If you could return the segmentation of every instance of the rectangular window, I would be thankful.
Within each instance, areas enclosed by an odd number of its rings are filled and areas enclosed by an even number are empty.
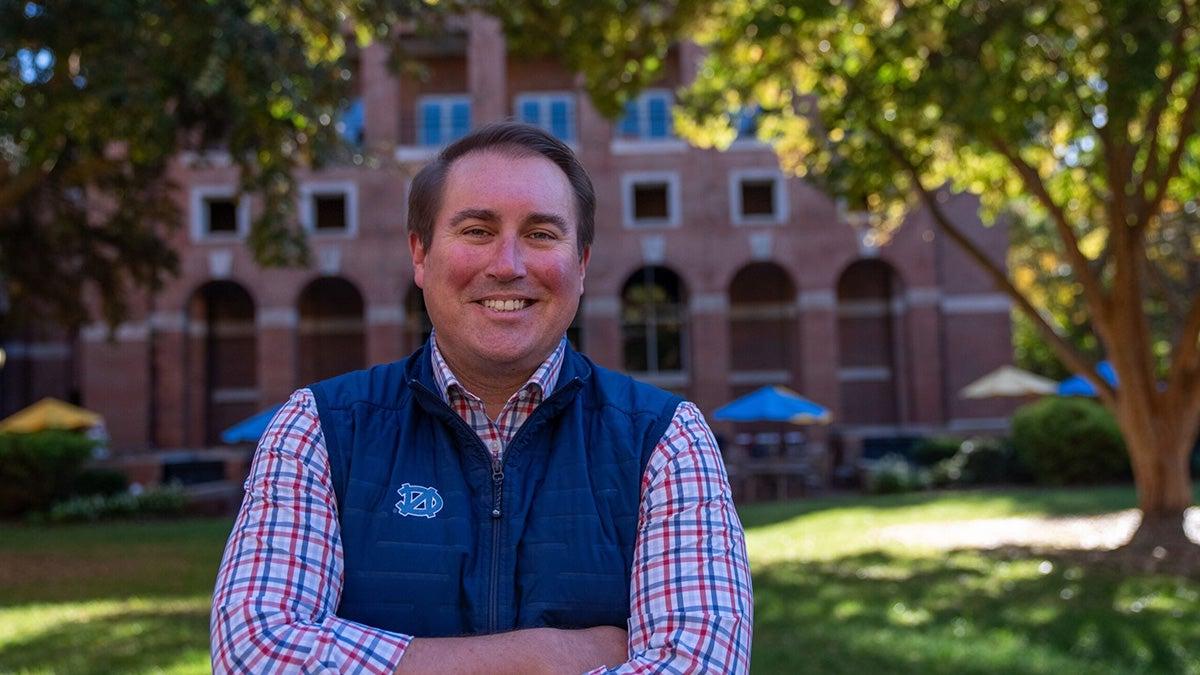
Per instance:
[[[313,196],[314,202],[314,226],[317,231],[345,231],[347,223],[346,212],[346,199],[344,194],[317,194]]]
[[[666,220],[669,216],[669,185],[664,182],[634,184],[633,197],[634,202],[633,211],[634,219],[639,221]]]
[[[742,205],[742,213],[743,217],[765,216],[770,217],[774,215],[775,207],[775,199],[774,195],[775,181],[768,179],[748,179],[741,182]]]
[[[675,172],[639,172],[622,175],[622,180],[624,216],[625,226],[631,228],[654,227],[674,227],[679,225],[681,216],[680,210],[679,177]]]
[[[418,99],[418,144],[424,146],[441,146],[462,138],[471,130],[471,105],[470,98],[464,94],[451,96],[428,96]]]
[[[518,121],[540,127],[566,143],[576,141],[576,114],[574,93],[551,93],[523,94],[516,97],[514,108]]]
[[[776,169],[747,169],[734,171],[730,175],[729,191],[730,201],[730,218],[733,223],[739,225],[766,224],[779,224],[786,221],[788,207],[785,181],[782,173]]]
[[[671,93],[666,90],[650,90],[627,102],[622,116],[615,125],[619,137],[631,140],[665,140],[673,137],[670,113],[671,101]]]
[[[204,207],[206,214],[206,234],[236,234],[238,230],[238,224],[237,203],[233,198],[213,197],[204,198]]]
[[[352,181],[315,181],[300,185],[300,211],[301,223],[306,230],[317,235],[330,235],[340,237],[357,236],[357,185]]]
[[[249,203],[247,197],[239,197],[237,188],[231,185],[216,185],[212,186],[198,186],[191,188],[189,199],[189,228],[193,242],[207,240],[222,241],[237,238],[246,234],[249,228]]]

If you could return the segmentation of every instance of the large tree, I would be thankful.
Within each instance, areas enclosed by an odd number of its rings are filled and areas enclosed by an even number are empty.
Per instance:
[[[698,144],[720,146],[733,139],[730,117],[751,106],[760,110],[759,137],[774,144],[783,164],[861,211],[885,234],[915,208],[927,209],[945,235],[962,247],[1013,300],[1064,365],[1090,379],[1122,429],[1130,454],[1144,520],[1131,545],[1183,546],[1182,518],[1193,499],[1187,459],[1200,427],[1200,309],[1195,262],[1200,245],[1195,215],[1200,186],[1200,13],[1195,0],[737,0],[725,2],[677,0],[631,10],[616,2],[596,26],[622,25],[629,17],[674,11],[689,21],[678,37],[694,39],[708,50],[695,79],[683,92],[675,128]],[[1029,235],[1055,263],[1064,292],[1023,282],[989,260],[945,213],[946,196],[951,190],[979,194],[985,218],[1013,217],[1043,228]],[[589,73],[589,88],[611,109],[630,89],[614,72],[637,73],[663,57],[661,51],[590,69],[585,55],[572,62]],[[1119,387],[1095,376],[1095,356],[1080,350],[1054,316],[1076,316],[1117,371]],[[576,31],[585,12],[574,0],[560,0],[564,13],[517,16],[513,28],[536,26],[544,33]],[[1050,289],[1057,307],[1039,307]]]
[[[265,266],[304,263],[307,249],[293,212],[294,170],[332,159],[356,161],[337,134],[338,113],[347,106],[351,75],[347,55],[355,46],[436,27],[454,7],[446,3],[333,0],[290,2],[283,0],[0,0],[0,315],[8,325],[32,319],[72,327],[93,318],[96,306],[111,324],[125,317],[136,291],[157,288],[178,266],[168,238],[181,219],[167,169],[178,153],[220,151],[239,168],[241,188],[260,197],[263,205],[247,244]]]

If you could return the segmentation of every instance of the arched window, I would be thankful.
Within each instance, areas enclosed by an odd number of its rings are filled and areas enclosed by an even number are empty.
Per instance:
[[[301,293],[299,301],[298,359],[300,383],[307,384],[366,366],[365,345],[364,302],[357,288],[348,280],[337,277],[323,277],[310,282]]]
[[[637,270],[624,284],[622,295],[621,321],[623,349],[623,366],[627,371],[646,373],[678,372],[686,370],[686,300],[683,285],[678,275],[665,267],[649,266]]]
[[[746,385],[781,384],[789,382],[795,332],[796,302],[796,290],[787,272],[778,265],[771,263],[754,263],[742,268],[734,277],[729,287],[730,353],[730,367]]]
[[[202,286],[193,296],[189,306],[189,324],[187,348],[188,391],[190,400],[199,399],[189,425],[197,425],[201,431],[199,440],[191,431],[184,442],[211,445],[221,444],[220,433],[229,426],[257,412],[260,405],[257,377],[257,332],[254,301],[246,289],[234,281],[213,281]]]
[[[893,425],[901,421],[902,392],[898,388],[900,364],[896,360],[901,351],[897,344],[903,333],[904,308],[898,279],[893,269],[887,263],[876,260],[863,260],[851,264],[840,276],[837,289],[838,345],[839,363],[838,376],[842,407],[841,421],[848,424]]]
[[[405,299],[405,335],[407,343],[406,351],[411,352],[422,346],[429,337],[433,329],[432,323],[425,306],[422,289],[414,283],[410,287]]]

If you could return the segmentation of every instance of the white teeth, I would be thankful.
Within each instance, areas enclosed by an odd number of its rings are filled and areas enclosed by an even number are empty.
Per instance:
[[[497,311],[514,311],[525,308],[528,303],[526,300],[485,300],[481,302],[484,306]]]

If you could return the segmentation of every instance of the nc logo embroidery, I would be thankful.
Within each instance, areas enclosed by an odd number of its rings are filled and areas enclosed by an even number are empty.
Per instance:
[[[443,508],[443,499],[435,488],[415,485],[404,483],[396,492],[401,496],[395,505],[396,512],[404,516],[414,516],[432,518]]]

